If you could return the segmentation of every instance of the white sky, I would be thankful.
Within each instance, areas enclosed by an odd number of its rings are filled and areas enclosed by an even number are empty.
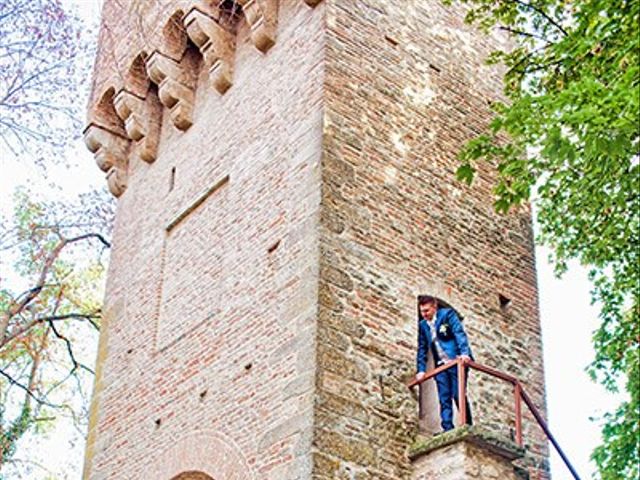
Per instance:
[[[590,453],[600,440],[599,426],[588,419],[613,408],[616,403],[612,395],[606,393],[602,387],[591,382],[584,370],[594,356],[590,336],[598,324],[597,308],[590,305],[589,286],[586,271],[576,264],[572,264],[562,280],[556,279],[546,260],[548,253],[544,248],[537,248],[536,252],[546,375],[546,387],[550,429],[583,479],[590,478],[595,469],[589,460]],[[33,183],[41,175],[31,167],[17,164],[10,158],[9,152],[0,151],[0,212],[7,215],[11,205],[10,198],[15,185],[30,184],[42,192],[59,195],[69,192],[74,194],[93,185],[104,184],[104,175],[96,166],[92,156],[79,140],[73,151],[79,165],[71,172],[64,170],[51,170],[47,182]],[[50,433],[49,438],[37,444],[31,444],[30,459],[43,464],[57,474],[56,479],[79,479],[83,458],[83,444],[69,435],[68,429],[62,428]],[[80,5],[83,17],[96,19],[99,14],[99,0],[67,0]],[[551,455],[553,480],[571,479],[570,475],[557,455]],[[45,480],[45,474],[34,472],[29,478],[36,480]],[[53,192],[46,183],[54,183],[62,187],[62,191]],[[70,447],[68,442],[75,442],[75,447]],[[28,453],[23,451],[22,458]]]

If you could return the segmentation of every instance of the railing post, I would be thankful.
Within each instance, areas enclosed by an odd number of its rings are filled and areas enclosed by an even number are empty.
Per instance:
[[[419,414],[419,418],[420,420],[424,419],[425,414],[423,404],[423,389],[424,381],[423,383],[419,383],[417,386],[418,390],[418,394]]]
[[[467,422],[466,415],[466,393],[465,370],[465,363],[463,359],[459,358],[455,361],[457,362],[458,384],[458,411],[460,420],[459,422],[460,426],[464,426]]]
[[[514,384],[515,410],[515,420],[516,438],[516,442],[519,446],[523,447],[522,430],[522,418],[521,403],[522,397],[521,386],[519,382]]]

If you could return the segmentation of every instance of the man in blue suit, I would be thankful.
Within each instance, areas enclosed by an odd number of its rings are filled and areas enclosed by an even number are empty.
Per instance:
[[[452,308],[438,308],[437,298],[430,296],[420,296],[418,300],[420,317],[418,327],[417,380],[422,379],[425,375],[428,351],[432,352],[436,367],[459,358],[473,359],[466,333],[458,316]],[[441,424],[444,431],[454,429],[452,399],[458,406],[458,369],[454,366],[435,376],[439,400]],[[468,425],[472,423],[470,407],[466,400],[466,417]]]

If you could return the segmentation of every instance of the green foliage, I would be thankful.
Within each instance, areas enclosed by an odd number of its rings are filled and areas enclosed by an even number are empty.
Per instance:
[[[493,52],[488,62],[504,64],[505,101],[495,103],[495,117],[485,134],[469,142],[461,153],[462,163],[457,172],[459,179],[471,184],[479,161],[490,161],[497,169],[495,208],[502,213],[533,197],[537,210],[541,241],[552,248],[557,274],[563,273],[569,260],[576,259],[589,268],[594,287],[593,300],[601,305],[601,327],[593,334],[597,354],[589,372],[612,391],[623,377],[629,398],[618,410],[605,416],[604,443],[593,454],[603,479],[637,478],[640,459],[639,345],[640,289],[639,257],[640,247],[640,35],[638,28],[640,1],[567,0],[508,1],[462,0],[469,7],[467,20],[486,31],[496,28],[509,32],[513,39],[513,50]]]
[[[9,421],[6,429],[0,430],[0,451],[2,451],[2,459],[3,463],[9,461],[15,453],[16,449],[16,443],[21,437],[34,423],[34,418],[32,414],[32,411],[29,405],[24,405],[19,416],[12,421]],[[5,406],[0,406],[0,421],[3,424],[7,423],[4,419]]]

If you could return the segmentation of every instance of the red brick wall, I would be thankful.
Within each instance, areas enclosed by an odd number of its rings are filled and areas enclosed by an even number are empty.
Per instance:
[[[280,3],[276,44],[264,55],[251,44],[247,24],[241,24],[237,37],[233,86],[222,96],[210,88],[205,70],[199,70],[193,124],[185,133],[175,128],[164,109],[157,160],[149,165],[138,158],[135,146],[130,150],[128,187],[119,199],[105,305],[108,316],[108,344],[96,406],[95,437],[88,460],[91,479],[171,478],[183,471],[202,471],[213,478],[256,479],[302,478],[310,475],[315,360],[318,212],[320,195],[319,170],[321,140],[324,34],[324,7],[310,8],[301,0]],[[123,70],[144,46],[134,14],[141,1],[130,7],[114,0],[104,4],[114,52],[104,43],[97,61],[96,92],[120,81],[112,59]],[[167,2],[149,2],[143,19],[167,17],[176,9]],[[174,188],[170,191],[171,169],[175,168]]]

